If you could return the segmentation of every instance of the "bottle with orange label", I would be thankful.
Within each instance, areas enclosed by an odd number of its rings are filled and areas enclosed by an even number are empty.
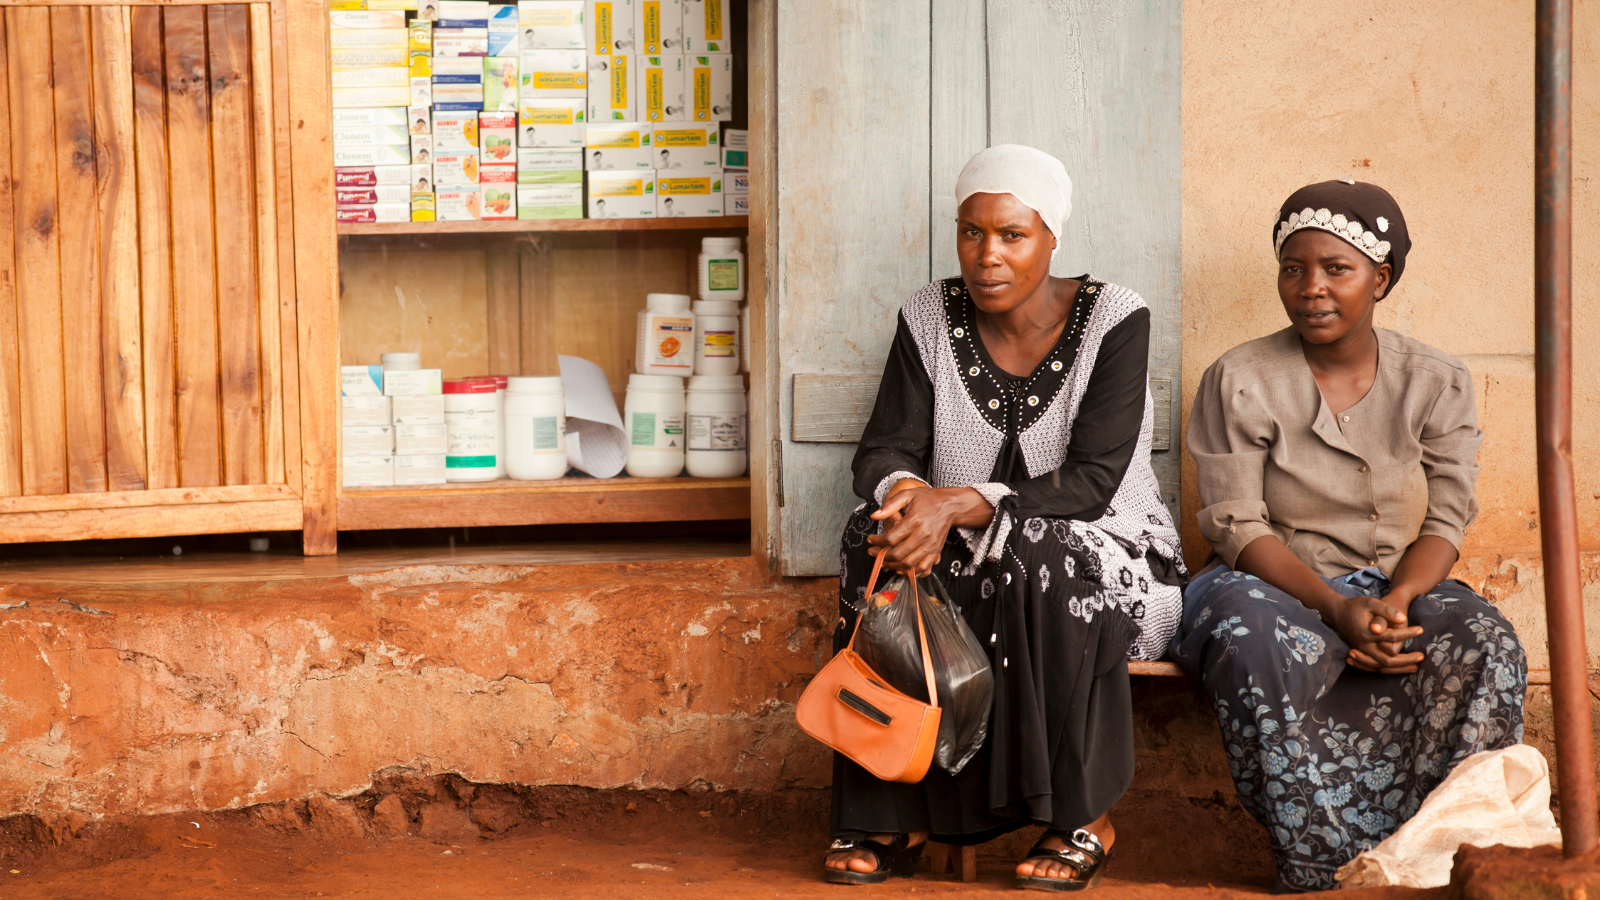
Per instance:
[[[689,295],[651,293],[646,296],[646,308],[639,313],[636,354],[636,371],[640,374],[686,376],[692,374],[694,362],[694,318],[691,312]]]

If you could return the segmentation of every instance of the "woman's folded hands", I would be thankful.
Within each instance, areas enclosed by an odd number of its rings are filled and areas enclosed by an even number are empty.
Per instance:
[[[883,523],[881,533],[869,536],[868,543],[877,550],[874,555],[885,554],[884,565],[892,571],[907,575],[922,576],[930,573],[940,557],[950,529],[957,526],[985,527],[993,516],[993,507],[973,488],[933,488],[916,479],[901,479],[888,493],[881,508],[871,516]]]

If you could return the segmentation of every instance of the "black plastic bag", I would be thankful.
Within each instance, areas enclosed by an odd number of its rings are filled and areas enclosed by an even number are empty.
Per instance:
[[[986,653],[935,575],[917,579],[919,599],[932,662],[939,705],[942,711],[934,760],[951,775],[958,774],[986,740],[994,687],[993,671]],[[906,577],[896,576],[865,601],[855,648],[869,666],[897,690],[924,701],[928,699],[912,593]]]

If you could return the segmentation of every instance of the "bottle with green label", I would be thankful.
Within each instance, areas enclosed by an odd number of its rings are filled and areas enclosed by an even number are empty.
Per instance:
[[[737,237],[707,237],[702,239],[702,248],[698,258],[698,285],[699,299],[705,301],[742,301],[745,297],[746,284],[745,257],[740,249],[741,239]]]
[[[674,477],[682,473],[685,462],[685,396],[684,379],[676,376],[630,374],[626,394],[624,412],[629,443],[626,472],[633,477]]]
[[[508,379],[506,398],[506,473],[514,480],[549,480],[563,477],[568,470],[564,390],[561,377],[512,376]]]

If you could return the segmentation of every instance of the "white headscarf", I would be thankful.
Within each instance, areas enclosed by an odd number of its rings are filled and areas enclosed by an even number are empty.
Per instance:
[[[1071,181],[1062,163],[1053,156],[1032,147],[1014,144],[1002,144],[980,151],[967,162],[957,179],[956,192],[957,206],[974,193],[1010,194],[1038,213],[1045,225],[1057,239],[1057,251],[1060,247],[1063,225],[1071,214]]]

